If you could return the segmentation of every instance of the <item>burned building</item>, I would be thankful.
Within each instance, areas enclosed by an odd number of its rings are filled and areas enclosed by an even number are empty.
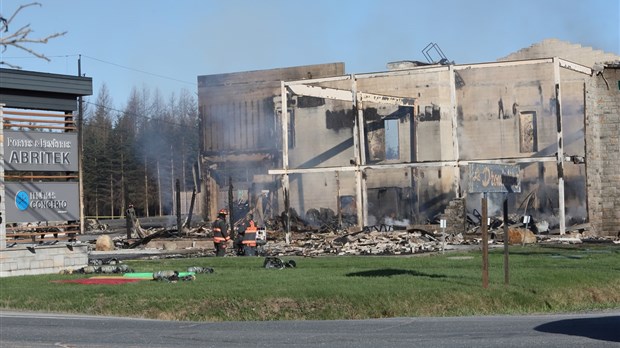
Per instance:
[[[267,70],[202,76],[198,77],[199,112],[201,124],[200,137],[202,184],[201,197],[205,203],[203,211],[204,218],[213,219],[220,208],[229,207],[231,200],[238,204],[265,205],[260,211],[270,215],[279,213],[278,200],[274,195],[278,192],[279,185],[277,180],[268,174],[268,170],[281,167],[280,119],[276,117],[277,97],[280,93],[281,81],[307,79],[330,76],[338,76],[344,74],[344,63],[336,63]],[[231,184],[234,191],[233,197],[229,197]]]
[[[508,195],[511,210],[549,223],[563,233],[569,226],[589,222],[588,189],[598,173],[586,168],[590,156],[585,125],[599,109],[585,98],[602,86],[593,82],[601,77],[593,68],[596,62],[619,60],[618,56],[554,40],[548,40],[495,62],[472,64],[453,64],[444,59],[423,64],[388,64],[393,70],[377,73],[345,75],[342,63],[199,77],[203,181],[208,216],[232,201],[245,202],[260,215],[274,216],[285,212],[294,213],[310,221],[317,215],[332,213],[342,223],[359,228],[380,223],[405,225],[425,223],[444,213],[447,207],[456,207],[457,217],[451,227],[457,230],[464,228],[467,213],[479,211],[480,195],[468,192],[469,164],[476,162],[519,165],[522,192]],[[503,195],[492,193],[490,215],[498,214]],[[605,201],[601,210],[612,216],[617,216],[618,203]],[[598,234],[611,233],[604,223],[594,226]],[[617,104],[618,95],[616,90],[605,95]]]

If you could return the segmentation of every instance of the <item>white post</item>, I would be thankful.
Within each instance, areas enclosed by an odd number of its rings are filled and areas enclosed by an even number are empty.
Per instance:
[[[289,166],[288,149],[288,145],[289,141],[288,136],[288,122],[289,124],[288,116],[287,107],[288,109],[287,100],[287,89],[284,81],[281,81],[281,116],[282,138],[282,166],[284,170],[287,170]]]
[[[561,99],[561,91],[560,87],[561,83],[560,72],[560,65],[559,58],[553,58],[554,66],[554,81],[555,87],[556,109],[557,139],[557,148],[556,161],[557,165],[558,187],[559,211],[560,235],[564,235],[566,231],[565,210],[565,198],[564,175],[564,162],[563,137],[562,122]]]
[[[4,126],[3,117],[3,110],[4,104],[0,103],[0,250],[6,248],[6,228],[5,221],[6,217],[5,204],[5,193],[4,160],[4,147],[3,130]]]
[[[451,106],[450,110],[451,116],[452,136],[453,158],[458,163],[460,159],[459,145],[458,140],[458,121],[457,112],[456,89],[456,76],[457,72],[454,70],[454,66],[450,64],[449,68],[450,78],[450,90]],[[454,174],[455,186],[457,189],[457,199],[462,197],[460,178],[460,166],[457,165],[456,170]]]
[[[442,230],[441,236],[442,240],[442,245],[441,249],[442,255],[445,251],[445,245],[446,233],[447,221],[445,218],[441,218],[440,221],[440,227]]]
[[[287,221],[284,221],[285,225],[285,238],[287,246],[291,242],[289,209],[290,205],[290,193],[289,176],[287,172],[289,166],[288,147],[289,143],[288,134],[288,126],[289,122],[288,118],[287,91],[286,86],[284,81],[281,81],[281,116],[282,138],[282,166],[285,172],[282,177],[283,196],[284,200],[286,216]]]
[[[360,167],[365,163],[365,147],[363,141],[363,117],[362,104],[357,95],[357,81],[354,75],[351,75],[352,101],[352,105],[355,119],[353,128],[354,154],[356,182],[356,206],[358,221],[358,228],[361,230],[367,223],[367,214],[364,208],[365,204],[365,183],[363,177],[363,173]]]

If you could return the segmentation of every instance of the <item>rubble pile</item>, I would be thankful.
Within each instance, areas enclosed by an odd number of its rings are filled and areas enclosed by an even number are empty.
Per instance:
[[[283,212],[281,215],[265,220],[265,225],[268,230],[284,230],[288,220],[290,230],[297,232],[317,232],[321,233],[333,231],[345,230],[356,225],[357,221],[356,216],[349,214],[343,214],[339,217],[332,209],[326,208],[315,209],[313,208],[308,210],[305,215],[305,218],[301,218],[294,208],[289,208],[289,213]]]
[[[361,230],[354,230],[357,223],[354,216],[343,215],[339,216],[329,209],[309,210],[303,219],[291,208],[288,214],[277,215],[264,221],[267,243],[259,245],[259,255],[271,257],[293,255],[310,257],[326,255],[403,255],[443,251],[456,248],[460,245],[471,245],[476,247],[482,242],[481,229],[481,216],[475,209],[472,214],[467,214],[461,201],[454,200],[444,214],[426,224],[414,225],[383,224],[368,226]],[[186,249],[191,254],[212,255],[212,242],[213,234],[209,222],[192,227],[186,224],[181,232],[174,228],[142,228],[137,218],[132,216],[131,228],[121,235],[113,238],[112,242],[116,248],[158,249],[169,250]],[[589,224],[580,224],[571,226],[564,235],[560,235],[555,225],[544,220],[525,222],[520,221],[522,216],[511,214],[506,222],[496,217],[489,217],[488,231],[490,244],[504,243],[504,225],[507,224],[509,244],[522,245],[538,243],[599,243],[607,242],[620,243],[619,239],[598,238],[589,231]],[[448,221],[447,226],[440,227],[439,220]],[[231,244],[228,254],[235,254]],[[288,240],[285,230],[291,231]]]
[[[297,233],[293,235],[293,241],[288,245],[282,240],[278,239],[269,241],[263,248],[263,252],[267,255],[283,255],[316,256],[331,254],[336,255],[396,255],[440,251],[444,249],[447,244],[464,244],[465,240],[461,234],[452,235],[432,234],[422,230],[413,230],[380,232],[376,231],[364,231],[339,235],[333,232],[323,233]]]

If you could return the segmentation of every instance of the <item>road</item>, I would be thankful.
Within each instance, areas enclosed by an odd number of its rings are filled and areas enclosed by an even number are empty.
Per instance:
[[[398,318],[367,320],[303,321],[242,322],[183,322],[107,317],[12,312],[0,310],[0,347],[87,347],[137,347],[141,348],[178,347],[371,347],[560,347],[620,347],[620,310],[597,313],[562,315],[504,316],[429,318]]]

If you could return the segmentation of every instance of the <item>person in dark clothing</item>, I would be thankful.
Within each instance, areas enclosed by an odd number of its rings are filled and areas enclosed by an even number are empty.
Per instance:
[[[240,223],[237,232],[235,236],[233,245],[234,247],[235,252],[237,256],[242,256],[244,255],[243,244],[243,240],[245,232],[245,223]]]
[[[242,241],[243,247],[243,254],[247,256],[256,256],[257,243],[256,241],[257,233],[258,229],[253,219],[253,215],[249,213],[248,220],[244,225],[244,232]]]
[[[226,209],[221,209],[216,220],[213,224],[213,240],[215,248],[216,256],[225,256],[227,244],[230,239],[228,232],[228,225],[226,219],[228,212]]]
[[[257,227],[253,218],[253,214],[248,214],[248,220],[240,224],[237,235],[235,239],[235,248],[237,255],[242,256],[256,256],[256,243]]]

